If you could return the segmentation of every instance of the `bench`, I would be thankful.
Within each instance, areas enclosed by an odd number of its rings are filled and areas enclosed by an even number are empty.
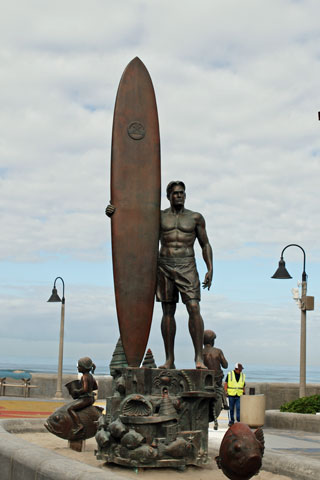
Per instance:
[[[30,397],[30,389],[38,387],[35,385],[31,385],[31,380],[32,376],[29,372],[21,370],[0,370],[0,396],[6,396],[6,389],[9,387],[14,388],[23,389],[22,392],[24,397]],[[16,381],[9,383],[7,380],[8,378]]]

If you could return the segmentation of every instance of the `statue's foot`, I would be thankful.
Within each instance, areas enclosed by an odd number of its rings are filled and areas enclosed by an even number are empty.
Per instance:
[[[168,361],[163,365],[158,367],[158,368],[163,369],[176,369],[175,364],[173,362],[169,361]]]
[[[196,364],[196,369],[206,369],[204,370],[208,369],[204,364],[203,362],[199,361],[197,361]]]

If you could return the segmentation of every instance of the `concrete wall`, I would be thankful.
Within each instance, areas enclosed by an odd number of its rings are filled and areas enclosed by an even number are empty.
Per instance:
[[[266,410],[274,410],[279,409],[282,404],[299,398],[299,384],[289,383],[264,383],[250,382],[246,384],[246,392],[249,393],[249,388],[254,387],[256,394],[264,394],[266,399]],[[54,398],[56,391],[57,374],[46,374],[34,373],[32,376],[31,384],[37,385],[38,388],[31,389],[30,393],[30,397],[36,398]],[[101,376],[95,375],[99,387],[98,394],[98,399],[104,399],[112,394],[112,377],[108,375]],[[65,399],[70,399],[69,393],[64,386],[67,383],[78,378],[77,375],[64,375],[62,383],[63,385],[63,395]],[[307,396],[316,394],[320,394],[320,384],[307,384]],[[22,394],[22,389],[7,388],[7,395],[13,396]]]
[[[249,393],[249,388],[254,386],[256,394],[264,394],[266,398],[266,410],[272,410],[279,409],[282,404],[291,401],[295,400],[299,398],[299,384],[289,383],[259,383],[251,382],[246,384],[246,392]],[[306,396],[309,396],[317,394],[320,395],[320,384],[308,384],[306,390]]]
[[[308,414],[299,414],[288,412],[281,412],[278,410],[268,410],[265,415],[265,427],[276,428],[286,430],[299,430],[316,433],[320,433],[320,415]]]
[[[22,439],[10,434],[9,432],[29,431],[40,432],[44,430],[43,424],[43,419],[26,419],[24,420],[16,419],[14,420],[0,420],[0,476],[1,480],[124,480],[124,477],[113,472],[106,472],[81,462],[64,457],[48,449],[37,446],[25,441]]]
[[[30,397],[37,398],[54,398],[57,388],[57,374],[49,374],[33,373],[32,375],[31,384],[38,387],[30,389]],[[108,375],[103,376],[95,375],[95,378],[98,384],[98,399],[105,399],[106,397],[111,395],[112,387],[112,377]],[[69,382],[78,378],[78,375],[63,375],[62,384],[63,385],[62,392],[64,399],[72,399],[64,385]],[[23,389],[21,388],[7,387],[6,392],[6,396],[19,396],[23,395]],[[12,379],[8,379],[8,383],[13,383]]]

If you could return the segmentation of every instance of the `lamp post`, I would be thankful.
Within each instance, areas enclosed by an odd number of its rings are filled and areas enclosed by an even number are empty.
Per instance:
[[[314,297],[307,297],[307,275],[305,271],[306,257],[305,251],[300,245],[294,244],[289,244],[282,250],[278,269],[271,278],[280,279],[288,279],[292,278],[285,267],[285,263],[283,259],[283,254],[285,250],[289,247],[293,246],[297,247],[301,249],[303,253],[303,266],[301,290],[301,321],[300,344],[300,372],[299,395],[300,398],[306,396],[306,310],[314,310]]]
[[[60,333],[59,350],[58,367],[57,384],[57,388],[55,398],[63,398],[62,391],[62,379],[63,357],[63,352],[64,330],[65,304],[65,298],[64,294],[65,286],[62,277],[58,277],[54,280],[54,284],[52,294],[48,300],[48,302],[61,302],[61,312]],[[62,282],[63,286],[63,295],[61,300],[57,292],[56,286],[56,282],[59,278]]]

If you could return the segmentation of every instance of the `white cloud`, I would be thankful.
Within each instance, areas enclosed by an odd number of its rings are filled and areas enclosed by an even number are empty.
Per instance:
[[[187,206],[204,214],[217,261],[263,258],[272,258],[276,262],[283,246],[289,243],[298,243],[304,246],[311,264],[314,292],[319,284],[316,271],[320,256],[318,240],[320,236],[318,202],[320,140],[317,113],[319,106],[318,79],[320,74],[318,21],[320,9],[318,1],[271,0],[267,4],[251,0],[218,2],[204,1],[197,5],[190,1],[180,3],[138,0],[128,1],[57,2],[48,4],[34,0],[26,4],[6,3],[0,19],[0,166],[1,234],[0,257],[5,266],[1,275],[3,285],[7,286],[6,270],[20,271],[15,280],[16,293],[2,296],[2,317],[0,324],[10,352],[15,342],[32,341],[35,334],[55,350],[54,329],[50,322],[37,332],[42,318],[50,314],[34,300],[30,309],[23,299],[28,266],[63,256],[67,262],[78,262],[79,282],[87,283],[84,262],[111,262],[105,246],[110,240],[109,220],[104,216],[104,208],[109,199],[110,147],[113,109],[118,83],[126,65],[136,54],[144,61],[153,79],[159,110],[162,156],[163,206],[167,205],[165,186],[171,179],[182,178],[187,186]],[[268,358],[268,344],[276,350],[275,358],[281,359],[281,352],[291,335],[288,310],[269,301],[253,285],[242,304],[235,306],[231,291],[226,290],[221,304],[204,297],[202,305],[206,320],[212,318],[220,331],[221,343],[228,345],[235,323],[241,321],[242,347],[251,352],[251,362],[259,340],[261,358]],[[112,293],[100,290],[92,273],[89,280],[90,286],[77,308],[72,301],[70,325],[77,332],[77,320],[81,326],[73,341],[65,339],[74,354],[83,343],[82,332],[86,332],[86,318],[90,318],[102,334],[89,340],[103,355],[104,345],[110,346],[108,321],[115,316]],[[179,355],[187,361],[185,341],[189,352],[193,350],[187,333],[176,338]],[[152,335],[158,336],[161,313],[158,306]],[[301,252],[292,252],[287,257],[301,264]],[[263,299],[264,305],[256,306],[254,316],[251,311],[256,298]],[[288,347],[288,356],[294,358],[296,351],[292,341]],[[262,343],[259,327],[268,331]],[[234,341],[230,349],[242,355]],[[185,312],[180,317],[186,333]],[[234,276],[242,277],[246,273],[234,272]],[[37,299],[36,288],[29,294]],[[279,331],[281,317],[286,322]],[[162,354],[157,344],[157,357]],[[15,321],[19,328],[10,328]],[[256,278],[262,274],[257,267]],[[37,283],[33,277],[28,285]]]

